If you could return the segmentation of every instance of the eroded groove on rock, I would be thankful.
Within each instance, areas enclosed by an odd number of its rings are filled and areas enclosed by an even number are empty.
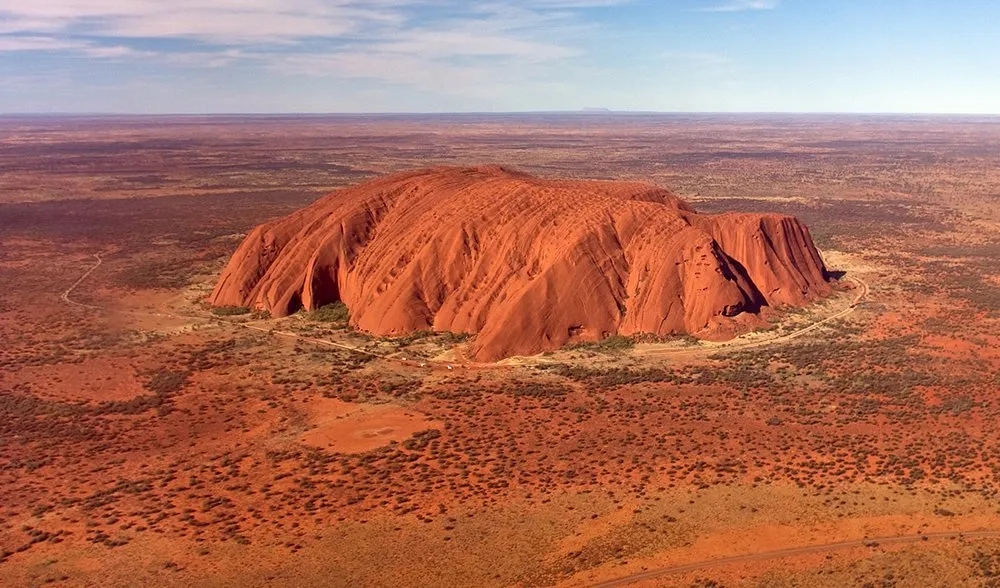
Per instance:
[[[806,227],[794,217],[771,214],[702,215],[669,192],[643,183],[545,180],[497,167],[435,168],[398,174],[334,192],[301,211],[252,230],[229,262],[209,300],[216,305],[237,305],[265,309],[279,317],[339,300],[348,306],[354,327],[378,335],[399,335],[422,329],[477,334],[471,350],[477,360],[489,361],[555,349],[571,341],[600,339],[610,334],[691,334],[705,338],[724,338],[753,323],[762,306],[802,306],[829,291],[827,271]]]

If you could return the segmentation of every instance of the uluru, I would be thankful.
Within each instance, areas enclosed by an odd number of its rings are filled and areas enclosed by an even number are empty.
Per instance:
[[[439,167],[397,174],[336,191],[284,218],[259,226],[249,233],[224,270],[208,301],[217,306],[236,305],[268,311],[276,318],[339,301],[348,307],[352,327],[377,336],[399,336],[419,330],[475,334],[468,353],[479,362],[554,350],[570,342],[598,340],[611,335],[662,337],[686,333],[702,338],[725,338],[749,322],[765,307],[801,306],[829,293],[828,272],[806,226],[794,217],[775,214],[702,214],[665,189],[638,182],[542,179],[500,167],[468,167]]]

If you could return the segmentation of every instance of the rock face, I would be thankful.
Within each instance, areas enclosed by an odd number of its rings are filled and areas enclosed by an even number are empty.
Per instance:
[[[726,337],[765,306],[798,306],[828,293],[827,271],[806,227],[794,217],[768,214],[702,215],[666,190],[640,183],[543,180],[497,167],[435,168],[394,175],[332,193],[304,209],[253,230],[232,257],[210,298],[211,304],[249,306],[281,316],[341,300],[349,307],[353,327],[375,334],[394,336],[425,329],[477,334],[470,351],[477,360],[486,361],[556,349],[568,342],[597,340],[611,334],[690,334],[704,338]]]

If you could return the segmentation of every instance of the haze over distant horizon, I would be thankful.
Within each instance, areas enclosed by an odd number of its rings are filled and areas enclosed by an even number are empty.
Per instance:
[[[706,112],[795,112],[1000,113],[1000,39],[996,34],[1000,3],[987,0],[944,1],[936,0],[555,0],[217,0],[0,0],[0,113],[96,112],[117,113],[501,112],[577,110],[596,106],[618,111]]]

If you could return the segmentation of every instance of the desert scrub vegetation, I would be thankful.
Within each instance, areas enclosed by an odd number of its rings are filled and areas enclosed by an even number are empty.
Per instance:
[[[437,342],[447,344],[456,344],[470,340],[471,334],[467,333],[456,333],[448,331],[418,330],[403,337],[392,339],[393,342],[400,345],[408,345],[419,340],[435,338]]]
[[[350,317],[349,308],[342,302],[338,301],[333,303],[324,305],[317,309],[306,313],[306,318],[311,321],[341,324],[348,324]]]
[[[639,333],[630,338],[636,343],[651,343],[656,344],[675,343],[687,346],[692,346],[700,344],[701,340],[690,334],[685,333],[665,335],[657,335],[653,333]]]
[[[560,364],[538,366],[538,369],[572,380],[585,383],[594,390],[607,390],[622,386],[638,384],[661,383],[683,384],[690,383],[692,379],[676,372],[655,368],[635,368],[621,367],[593,368],[584,366]]]
[[[509,391],[515,398],[520,397],[526,397],[540,399],[559,399],[563,398],[571,392],[571,387],[558,383],[548,382],[524,381],[514,381],[504,388],[505,391]]]
[[[593,342],[581,342],[570,344],[565,348],[569,350],[584,350],[608,352],[622,351],[633,348],[636,342],[633,338],[620,335],[612,335],[601,340]]]
[[[138,374],[140,378],[147,379],[144,388],[153,393],[141,395],[126,401],[103,401],[94,410],[95,414],[106,415],[114,414],[131,415],[141,414],[149,410],[156,409],[161,416],[168,414],[172,410],[171,397],[182,390],[187,383],[191,372],[179,371],[163,368],[152,372]]]
[[[115,281],[123,287],[137,289],[176,289],[188,286],[195,274],[198,260],[194,257],[160,262],[140,263],[124,270],[116,276]]]
[[[383,377],[374,378],[345,375],[342,370],[334,369],[329,376],[316,382],[324,387],[323,397],[334,398],[349,402],[371,402],[376,403],[385,402],[391,399],[401,399],[416,400],[423,385],[423,379],[388,374]]]
[[[175,371],[167,369],[161,369],[152,373],[151,377],[145,387],[152,392],[159,395],[167,395],[175,393],[181,390],[187,382],[189,376],[189,372],[183,371]]]
[[[446,345],[453,345],[468,341],[474,335],[467,333],[456,333],[448,331],[418,330],[401,337],[385,337],[379,338],[379,341],[385,342],[400,347],[404,347],[420,341],[426,341]]]
[[[472,334],[468,333],[458,333],[447,331],[445,332],[438,332],[437,335],[441,341],[446,344],[456,344],[468,341],[472,338]]]
[[[212,309],[212,314],[219,316],[236,316],[250,314],[252,309],[240,306],[220,306]]]
[[[403,447],[409,450],[414,451],[424,450],[432,441],[441,437],[441,431],[437,429],[427,429],[416,432],[410,438],[403,442]]]

